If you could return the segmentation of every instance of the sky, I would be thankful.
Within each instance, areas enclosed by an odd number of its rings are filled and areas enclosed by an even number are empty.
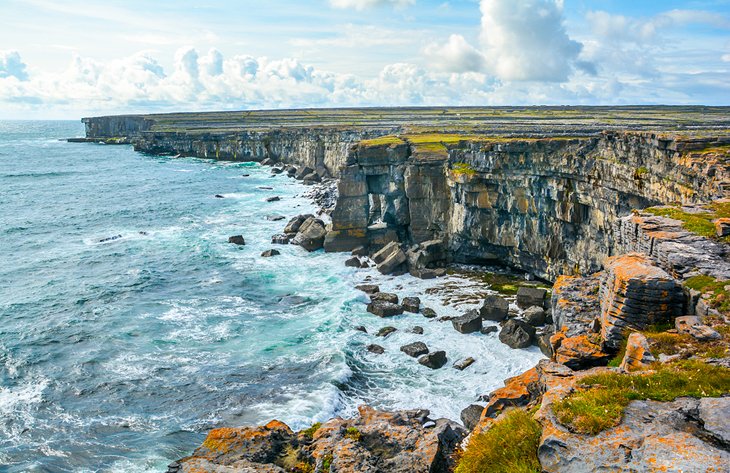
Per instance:
[[[730,105],[730,0],[314,0],[0,0],[0,119],[74,118],[101,114],[306,107],[469,105],[556,105],[685,104]]]

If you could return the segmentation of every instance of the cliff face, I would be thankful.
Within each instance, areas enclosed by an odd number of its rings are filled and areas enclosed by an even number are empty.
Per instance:
[[[682,142],[658,139],[655,135],[632,133],[606,133],[597,138],[475,141],[465,140],[456,144],[446,153],[421,152],[418,147],[407,143],[374,141],[372,145],[364,143],[351,151],[339,185],[340,199],[333,215],[333,225],[327,248],[331,250],[346,250],[360,244],[374,243],[376,247],[382,246],[383,223],[401,242],[411,244],[434,239],[445,240],[455,261],[468,263],[483,262],[505,262],[552,281],[560,274],[587,273],[600,269],[602,260],[616,252],[615,223],[633,209],[674,202],[687,203],[705,201],[724,196],[728,176],[726,167],[708,164],[707,160],[687,158],[686,148],[708,146],[702,142]]]

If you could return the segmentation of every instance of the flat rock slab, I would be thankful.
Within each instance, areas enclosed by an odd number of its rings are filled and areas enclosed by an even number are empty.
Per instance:
[[[375,344],[371,344],[366,347],[367,351],[376,354],[382,354],[386,351],[385,350],[382,346]]]
[[[390,326],[387,326],[380,329],[379,330],[376,334],[376,336],[385,338],[386,337],[387,337],[398,330],[394,327]]]
[[[531,346],[536,332],[535,328],[525,322],[518,320],[512,319],[507,321],[500,332],[499,337],[500,341],[514,349],[526,348]]]
[[[399,300],[398,296],[392,293],[376,292],[371,295],[370,298],[372,302],[380,301],[384,302],[388,302],[394,304],[398,304]]]
[[[420,298],[416,297],[404,297],[401,304],[406,312],[417,313],[420,311],[420,302],[421,304]]]
[[[426,307],[421,310],[421,313],[424,317],[429,318],[435,318],[437,317],[437,313],[432,309]]]
[[[484,320],[499,322],[507,318],[509,309],[509,304],[507,300],[497,295],[490,295],[486,297],[480,310],[480,314]]]
[[[518,289],[516,301],[519,308],[525,309],[534,306],[544,307],[547,290],[543,288],[539,288],[523,286]]]
[[[380,289],[378,285],[364,284],[363,285],[359,285],[355,287],[357,289],[367,294],[371,295],[380,292]]]
[[[468,357],[468,358],[461,360],[457,362],[453,365],[454,368],[460,371],[462,371],[472,365],[476,361],[473,357]]]
[[[475,310],[471,310],[462,316],[460,316],[451,320],[454,328],[461,333],[466,334],[478,332],[482,329],[482,319],[480,313]]]

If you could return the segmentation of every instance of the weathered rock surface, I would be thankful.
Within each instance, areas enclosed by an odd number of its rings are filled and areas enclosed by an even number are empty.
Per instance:
[[[281,254],[278,250],[273,249],[269,249],[261,253],[261,256],[264,257],[270,257],[277,256]]]
[[[367,305],[367,311],[371,313],[380,317],[390,317],[403,314],[403,310],[402,306],[389,302],[381,300],[376,300]]]
[[[418,313],[420,310],[420,302],[421,304],[420,298],[416,297],[406,297],[402,299],[402,304],[404,311],[414,313]]]
[[[504,324],[499,334],[499,340],[514,349],[526,348],[532,345],[536,331],[534,327],[522,321],[514,319],[510,319]]]
[[[456,370],[463,371],[477,361],[472,357],[469,357],[464,359],[463,359],[456,362],[453,366]]]
[[[523,286],[518,289],[516,300],[518,307],[525,309],[535,306],[544,307],[547,290],[543,288],[530,287],[526,286]]]
[[[380,292],[380,289],[378,285],[368,284],[364,284],[354,287],[357,289],[367,294],[371,295]]]
[[[245,240],[242,235],[237,235],[229,237],[228,242],[229,243],[239,245],[245,245]]]
[[[678,332],[687,334],[700,341],[709,341],[722,339],[722,337],[719,333],[710,327],[702,323],[699,317],[695,316],[683,316],[675,318],[675,326]]]
[[[524,321],[533,326],[536,327],[544,325],[546,320],[546,315],[545,310],[541,307],[536,306],[532,306],[524,311],[523,316],[522,315]]]
[[[438,369],[442,367],[447,363],[446,351],[436,351],[436,352],[432,352],[422,356],[418,360],[418,362],[423,365],[433,369]]]
[[[313,217],[309,217],[302,223],[293,239],[290,242],[291,244],[298,245],[311,252],[321,249],[323,247],[326,231],[324,223],[319,219]]]
[[[386,293],[377,291],[371,294],[370,297],[371,301],[380,301],[389,302],[394,304],[398,304],[399,300],[398,295],[393,293]]]
[[[397,242],[391,242],[382,249],[373,255],[373,260],[377,265],[378,270],[383,274],[390,274],[397,270],[402,264],[406,262],[406,256]]]
[[[618,349],[623,339],[623,334],[627,329],[641,330],[654,323],[670,320],[674,317],[683,315],[685,304],[685,296],[681,285],[665,271],[653,264],[646,255],[634,253],[610,258],[606,260],[600,288],[601,316],[601,334],[603,346],[614,351]]]
[[[655,361],[655,357],[651,354],[649,344],[645,336],[639,332],[632,332],[627,339],[626,351],[621,363],[620,368],[626,371],[634,371],[643,369]]]
[[[437,318],[437,314],[433,309],[426,307],[421,310],[421,313],[424,317],[429,318]]]

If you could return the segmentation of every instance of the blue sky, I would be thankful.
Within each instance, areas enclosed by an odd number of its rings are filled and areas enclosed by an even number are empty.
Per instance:
[[[1,0],[0,5],[0,118],[73,118],[88,114],[162,111],[372,105],[463,105],[693,103],[730,106],[730,0],[701,1],[589,0],[303,0],[237,1],[209,0],[144,1],[140,0]]]

